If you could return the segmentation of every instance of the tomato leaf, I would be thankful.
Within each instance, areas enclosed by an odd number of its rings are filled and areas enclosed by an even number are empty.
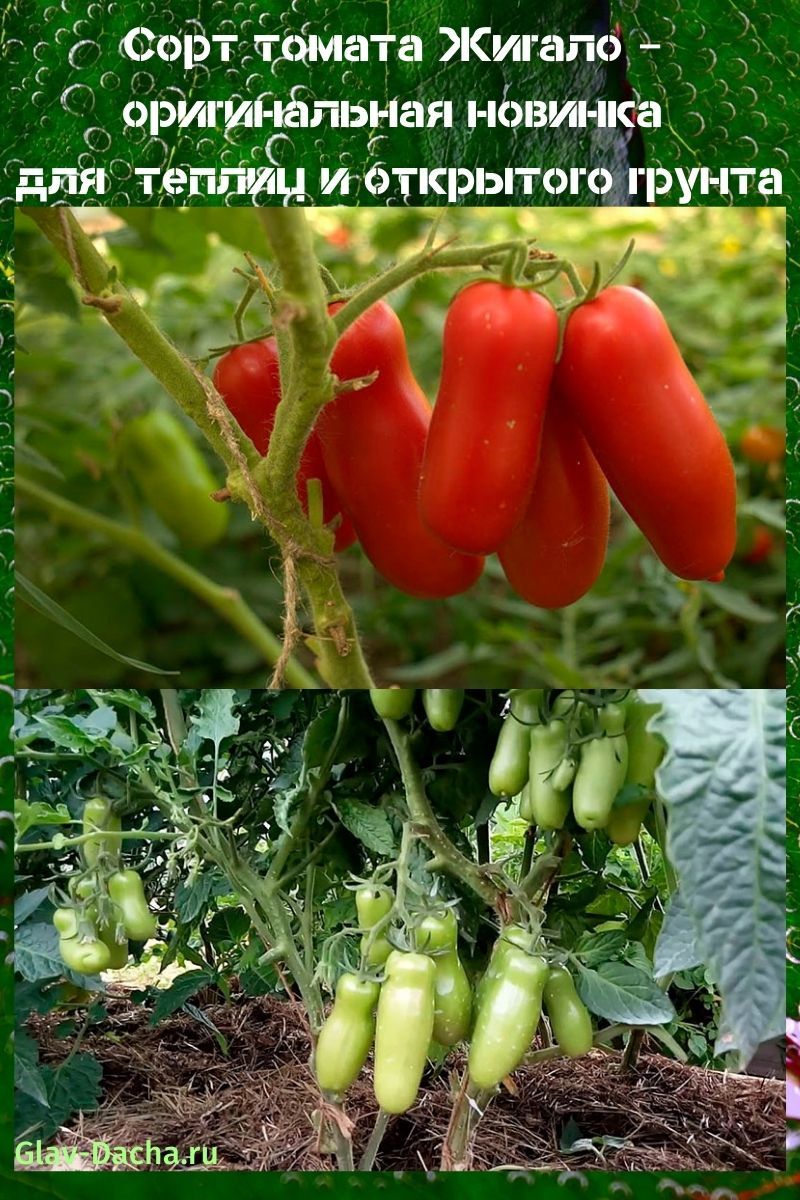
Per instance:
[[[355,800],[337,800],[337,806],[342,824],[370,850],[383,856],[392,857],[396,851],[396,842],[390,821],[385,811]]]
[[[636,968],[620,962],[606,962],[593,969],[580,966],[577,984],[578,993],[589,1009],[597,1015],[615,1023],[634,1025],[656,1025],[665,1024],[675,1019],[676,1013],[669,998],[648,975]]]

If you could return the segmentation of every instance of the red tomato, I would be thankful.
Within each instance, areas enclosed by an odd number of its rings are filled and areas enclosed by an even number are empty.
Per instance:
[[[628,287],[609,287],[594,300],[577,308],[568,319],[562,356],[556,371],[556,385],[586,438],[619,501],[646,536],[659,558],[677,575],[691,580],[718,576],[731,559],[736,544],[736,487],[733,463],[724,437],[684,362],[659,309],[644,293]]]
[[[557,315],[549,301],[538,293],[492,281],[480,281],[459,292],[450,305],[444,327],[442,373],[423,462],[420,503],[422,517],[427,527],[447,544],[468,553],[488,553],[496,550],[521,520],[531,493],[539,454],[542,425],[554,365],[558,333]]]
[[[421,462],[430,420],[430,406],[411,372],[402,325],[392,309],[382,301],[374,305],[346,330],[334,349],[331,368],[342,381],[379,373],[376,381],[363,389],[344,392],[324,409],[318,425],[327,472],[350,517],[367,557],[387,580],[406,593],[425,598],[440,598],[464,592],[482,573],[483,559],[461,555],[445,546],[422,525],[417,500]]]
[[[744,457],[753,462],[767,464],[781,461],[785,454],[785,434],[779,429],[770,425],[754,424],[746,429],[740,440],[740,448]]]
[[[540,462],[531,498],[522,521],[499,550],[499,557],[507,578],[516,592],[530,603],[548,609],[562,607],[573,603],[590,589],[602,569],[607,545],[610,509],[607,483],[585,439],[556,394],[551,397],[544,424]]]
[[[226,353],[217,363],[213,378],[214,385],[243,431],[262,455],[266,455],[280,397],[279,361],[275,338],[268,338],[260,341],[243,344]],[[297,474],[297,491],[303,508],[307,511],[307,481],[316,477],[321,481],[323,500],[323,518],[326,525],[341,513],[335,536],[335,550],[343,550],[357,539],[352,524],[341,511],[341,505],[326,474],[317,432],[313,430],[304,448]]]
[[[748,549],[742,555],[742,559],[749,564],[757,565],[769,559],[776,545],[775,537],[768,527],[762,524],[757,524],[753,530],[752,539]]]

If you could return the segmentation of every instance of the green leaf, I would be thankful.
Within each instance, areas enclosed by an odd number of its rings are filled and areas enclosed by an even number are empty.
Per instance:
[[[697,944],[697,937],[692,915],[684,904],[680,889],[671,896],[666,910],[664,922],[655,947],[654,970],[656,978],[662,978],[680,971],[690,969],[702,963],[702,956]]]
[[[95,634],[39,588],[23,574],[16,572],[16,588],[18,598],[29,605],[33,610],[41,614],[108,657],[134,669],[153,674],[173,675],[179,672],[161,669],[118,652]]]
[[[786,702],[783,690],[719,689],[643,691],[645,700],[657,700],[664,706],[651,727],[664,736],[669,748],[657,775],[657,785],[668,812],[668,855],[679,877],[681,900],[694,929],[699,956],[720,989],[723,1004],[720,1022],[729,1031],[724,1050],[738,1052],[740,1065],[745,1065],[768,1032],[785,997],[786,821]],[[666,923],[655,952],[659,974],[674,956],[676,935]],[[659,944],[668,935],[664,951]]]
[[[385,811],[355,800],[337,800],[337,807],[342,824],[371,851],[383,857],[392,857],[396,851],[396,841],[390,821]]]
[[[191,721],[191,732],[194,736],[193,741],[196,746],[198,740],[207,739],[214,743],[215,749],[218,755],[220,745],[225,738],[233,736],[238,732],[240,721],[234,710],[236,692],[231,689],[203,689]]]
[[[18,1030],[15,1036],[14,1055],[14,1082],[17,1089],[44,1106],[48,1104],[46,1085],[39,1066],[38,1055],[38,1043],[24,1030]]]
[[[65,804],[60,804],[56,807],[43,801],[36,801],[29,803],[21,796],[16,796],[14,803],[15,828],[18,839],[22,838],[28,829],[37,826],[43,826],[68,824],[73,820]]]
[[[209,971],[197,970],[186,972],[178,976],[169,988],[157,991],[157,997],[149,1021],[149,1025],[157,1025],[161,1020],[182,1008],[188,1000],[204,987],[214,982],[214,975]]]
[[[15,968],[23,978],[31,982],[64,975],[65,969],[58,950],[59,937],[51,923],[27,921],[18,928],[15,937]]]
[[[595,970],[580,966],[577,984],[577,989],[582,1000],[593,1013],[612,1022],[633,1025],[665,1024],[675,1019],[676,1013],[670,1000],[651,978],[642,971],[625,963],[615,961],[600,964]]]
[[[94,1057],[86,1053],[76,1053],[55,1068],[47,1066],[41,1068],[41,1078],[46,1094],[46,1104],[42,1103],[26,1093],[19,1094],[15,1106],[15,1120],[16,1136],[34,1136],[48,1142],[60,1126],[64,1125],[75,1111],[94,1111],[99,1103],[102,1068]]]

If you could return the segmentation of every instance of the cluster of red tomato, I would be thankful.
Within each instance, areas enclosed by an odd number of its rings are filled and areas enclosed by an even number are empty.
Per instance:
[[[442,377],[433,411],[411,372],[402,324],[385,301],[374,304],[345,331],[334,349],[330,369],[342,381],[378,374],[373,384],[338,395],[324,410],[304,450],[296,481],[304,505],[308,479],[321,480],[325,523],[336,520],[336,549],[343,549],[358,538],[367,557],[386,579],[408,594],[440,599],[467,590],[483,572],[483,554],[497,552],[510,583],[521,596],[540,607],[557,608],[574,602],[592,586],[604,564],[609,524],[609,486],[670,570],[684,578],[720,580],[736,543],[736,483],[728,445],[682,358],[660,311],[641,291],[612,286],[571,312],[557,363],[558,317],[551,303],[539,292],[487,279],[467,286],[452,301],[444,327]],[[219,360],[213,381],[233,415],[261,453],[266,453],[280,395],[277,346],[273,337],[236,347]]]

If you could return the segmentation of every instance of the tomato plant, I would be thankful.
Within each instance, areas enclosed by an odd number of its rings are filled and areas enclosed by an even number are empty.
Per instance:
[[[379,715],[367,690],[20,691],[17,701],[17,968],[26,985],[17,996],[29,1038],[59,1019],[62,977],[91,972],[85,995],[69,996],[72,1024],[51,1041],[42,1069],[19,1039],[41,1098],[18,1103],[20,1136],[29,1129],[34,1102],[47,1139],[71,1120],[51,1082],[51,1065],[69,1080],[77,1053],[103,1056],[140,1014],[144,1023],[194,1022],[226,1032],[203,1045],[216,1081],[227,1059],[228,1028],[255,1032],[268,1070],[280,1071],[287,1045],[298,1102],[343,1171],[354,1166],[350,1111],[382,1111],[362,1143],[368,1166],[396,1142],[381,1143],[391,1117],[419,1104],[445,1164],[466,1165],[492,1091],[512,1072],[519,1092],[535,1087],[541,1062],[593,1048],[590,1073],[648,1063],[651,1053],[696,1061],[704,1069],[746,1065],[783,1003],[785,701],[780,692],[568,688],[501,692],[470,688],[449,731],[433,729],[421,701],[400,718]],[[119,1093],[119,1047],[110,1081],[80,1057],[77,1078],[98,1078],[96,1093],[75,1092],[106,1115]],[[507,788],[522,777],[536,803],[559,804],[558,821],[525,811],[525,792],[490,790],[502,766]],[[754,942],[771,948],[756,979],[739,968]],[[124,972],[112,1006],[103,1003],[109,969]],[[676,956],[692,953],[700,963],[669,978]],[[729,1027],[739,1049],[716,1047],[717,1027]],[[128,968],[128,942],[143,962]]]

